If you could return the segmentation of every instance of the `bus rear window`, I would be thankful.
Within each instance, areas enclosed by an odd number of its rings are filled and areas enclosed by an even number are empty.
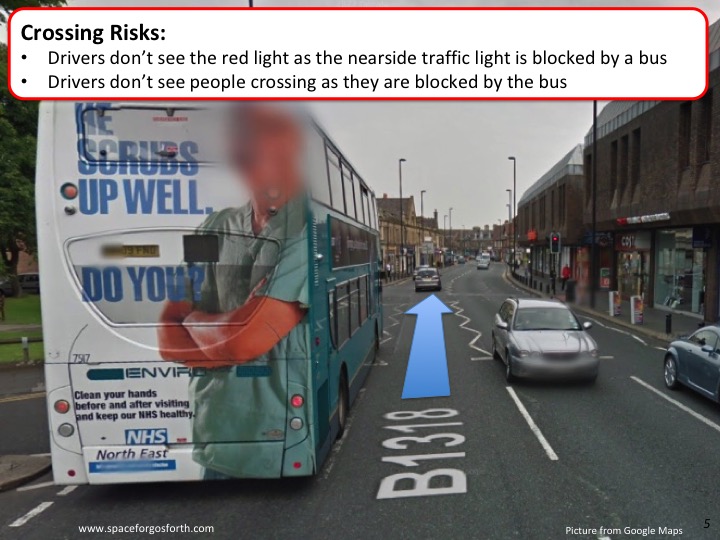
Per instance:
[[[218,108],[205,109],[182,107],[153,108],[128,106],[130,107],[90,107],[82,111],[80,151],[83,159],[89,162],[100,163],[118,162],[123,163],[209,163],[218,161],[222,150],[222,130],[217,127],[223,125],[218,119]]]

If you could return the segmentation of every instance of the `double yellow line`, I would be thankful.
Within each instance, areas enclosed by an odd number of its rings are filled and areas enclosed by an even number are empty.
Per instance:
[[[34,392],[32,393],[20,394],[4,397],[0,397],[0,404],[5,403],[19,401],[34,399],[43,398],[46,396],[46,392]]]

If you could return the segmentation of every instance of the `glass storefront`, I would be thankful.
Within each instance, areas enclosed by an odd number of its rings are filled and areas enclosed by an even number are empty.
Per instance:
[[[654,298],[655,306],[699,314],[704,313],[704,304],[707,257],[703,247],[693,247],[693,229],[688,227],[683,229],[661,230],[657,232],[655,250],[656,250],[655,263],[656,272]]]
[[[617,284],[619,293],[623,299],[629,300],[631,296],[642,296],[645,291],[645,287],[649,284],[650,256],[650,251],[636,251],[632,252],[618,253],[617,276]]]

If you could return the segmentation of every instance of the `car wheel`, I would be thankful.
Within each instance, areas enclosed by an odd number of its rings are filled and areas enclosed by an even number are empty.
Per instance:
[[[516,379],[512,372],[512,360],[509,351],[506,351],[506,370],[505,374],[506,382],[511,383]]]
[[[497,350],[494,333],[492,333],[491,336],[491,354],[494,359],[499,360],[500,356]]]
[[[666,387],[670,389],[677,389],[679,385],[677,378],[678,371],[677,367],[677,363],[672,355],[667,355],[664,362],[664,379]]]

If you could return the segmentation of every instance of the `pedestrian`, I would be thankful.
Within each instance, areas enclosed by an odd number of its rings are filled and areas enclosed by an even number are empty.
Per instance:
[[[5,321],[5,296],[4,292],[1,288],[0,291],[0,321]]]
[[[391,276],[390,277],[391,267],[390,263],[387,263],[385,267],[386,271],[386,280],[389,281]]]
[[[568,264],[565,264],[562,269],[561,272],[561,288],[564,292],[566,285],[567,281],[569,280],[571,276],[571,272],[570,268]]]

